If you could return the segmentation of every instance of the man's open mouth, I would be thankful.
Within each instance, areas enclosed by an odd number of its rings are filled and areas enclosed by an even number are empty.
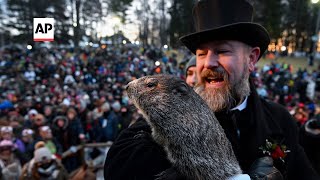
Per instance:
[[[211,76],[209,77],[205,77],[205,81],[210,84],[213,83],[223,82],[224,80],[225,79],[221,76],[215,77]]]

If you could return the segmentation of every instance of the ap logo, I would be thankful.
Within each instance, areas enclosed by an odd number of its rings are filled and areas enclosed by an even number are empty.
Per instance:
[[[54,18],[33,18],[33,40],[36,41],[53,41],[54,39]]]

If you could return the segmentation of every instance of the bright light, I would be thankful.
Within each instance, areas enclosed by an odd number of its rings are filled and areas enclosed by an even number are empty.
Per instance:
[[[310,1],[314,4],[319,2],[319,0],[312,0]]]
[[[138,45],[141,43],[139,41],[135,41],[135,44]]]
[[[163,46],[165,50],[166,49],[168,48],[168,45],[165,45]]]
[[[119,17],[115,16],[114,17],[113,16],[111,20],[114,24],[115,25],[119,25],[121,23],[121,19]]]
[[[32,49],[32,46],[31,45],[27,45],[27,49],[30,50]]]
[[[285,51],[286,49],[285,45],[284,47],[283,45],[281,48],[281,51]]]
[[[156,66],[159,66],[160,64],[159,60],[158,62],[157,60],[155,63]]]
[[[74,27],[77,27],[77,23],[75,21],[73,24]]]
[[[85,45],[88,46],[90,44],[87,42],[85,42]]]
[[[122,43],[125,44],[127,43],[126,40],[123,40]]]
[[[93,43],[91,42],[90,41],[89,46],[93,46]]]
[[[97,38],[101,39],[99,38],[103,37],[101,36],[101,32],[97,32]]]

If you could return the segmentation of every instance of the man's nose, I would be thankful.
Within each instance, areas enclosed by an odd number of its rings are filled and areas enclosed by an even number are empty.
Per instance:
[[[210,50],[205,58],[205,62],[204,67],[208,69],[210,69],[215,68],[219,66],[218,60],[218,56],[211,51]]]

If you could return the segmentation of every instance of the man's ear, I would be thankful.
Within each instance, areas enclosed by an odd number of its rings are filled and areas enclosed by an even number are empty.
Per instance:
[[[257,62],[259,58],[260,54],[260,48],[258,47],[254,47],[253,49],[252,47],[249,53],[249,70],[250,72],[254,71],[255,65]]]

